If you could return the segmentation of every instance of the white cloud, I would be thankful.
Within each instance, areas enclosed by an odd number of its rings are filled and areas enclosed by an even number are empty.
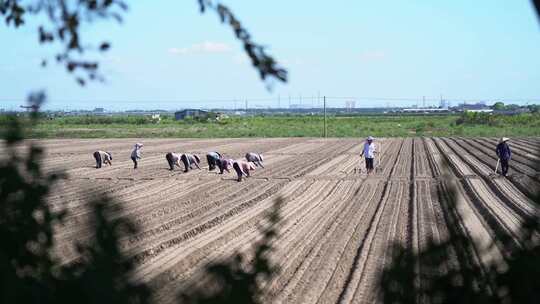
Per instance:
[[[360,54],[360,59],[364,61],[377,61],[382,60],[386,57],[386,53],[385,53],[382,51],[367,51]]]
[[[209,53],[224,53],[229,52],[233,49],[230,45],[223,43],[219,42],[205,41],[205,42],[194,44],[188,47],[178,48],[171,48],[167,51],[171,54],[178,55],[196,54]]]

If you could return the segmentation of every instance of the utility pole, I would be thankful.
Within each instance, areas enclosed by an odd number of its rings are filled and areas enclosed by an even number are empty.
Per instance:
[[[423,96],[423,108],[427,107],[426,106],[425,101],[425,96]]]
[[[248,101],[246,98],[245,103],[245,111],[247,115],[248,109]]]
[[[323,99],[324,109],[324,138],[328,137],[327,136],[327,122],[326,105],[326,98],[324,95]]]

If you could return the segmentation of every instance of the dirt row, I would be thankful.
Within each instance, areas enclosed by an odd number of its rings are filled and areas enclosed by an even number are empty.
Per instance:
[[[284,303],[378,303],[383,295],[378,281],[382,270],[389,265],[395,255],[394,243],[419,253],[431,242],[442,243],[455,233],[466,235],[474,245],[474,250],[463,252],[457,244],[449,250],[450,267],[459,268],[471,263],[485,270],[494,260],[503,265],[509,249],[490,245],[492,241],[505,236],[520,245],[520,227],[528,217],[538,216],[538,206],[533,201],[533,192],[539,187],[535,158],[540,156],[534,149],[539,141],[528,139],[516,139],[510,179],[492,175],[497,160],[493,152],[496,139],[434,138],[384,138],[376,141],[380,149],[379,170],[369,176],[359,170],[364,165],[359,156],[362,141],[351,139],[300,139],[145,140],[140,170],[133,170],[129,158],[130,147],[138,139],[79,141],[69,140],[45,141],[47,171],[66,169],[69,177],[58,184],[48,199],[55,209],[66,205],[69,211],[65,224],[57,229],[57,254],[67,263],[78,258],[74,243],[86,241],[92,235],[93,224],[89,222],[90,202],[102,193],[114,196],[114,203],[123,209],[114,216],[129,216],[139,228],[138,232],[121,240],[121,247],[136,263],[135,278],[149,284],[154,290],[154,299],[161,303],[174,303],[179,290],[205,285],[208,281],[203,267],[212,262],[228,259],[236,252],[250,253],[253,243],[261,238],[258,227],[265,222],[267,212],[279,196],[284,201],[278,239],[270,259],[281,268],[279,274],[265,284],[264,302]],[[234,181],[234,173],[219,175],[209,171],[204,159],[202,169],[184,173],[179,170],[169,172],[164,156],[167,151],[189,152],[203,155],[208,151],[218,151],[232,158],[241,158],[248,150],[265,154],[265,168],[255,170],[252,177],[241,183]],[[91,155],[96,146],[113,152],[113,165],[96,171]],[[458,201],[453,209],[453,197]],[[453,188],[456,195],[449,195]]]

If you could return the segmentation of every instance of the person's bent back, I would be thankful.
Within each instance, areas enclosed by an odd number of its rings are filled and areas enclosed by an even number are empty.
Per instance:
[[[257,166],[264,168],[263,164],[263,155],[258,153],[250,152],[245,155],[246,160],[253,163]]]
[[[222,157],[220,153],[215,151],[213,152],[208,152],[206,156],[209,167],[209,171],[213,171],[218,164],[219,161]]]
[[[250,177],[250,170],[254,170],[255,169],[255,165],[251,162],[244,161],[242,160],[237,160],[239,161],[234,161],[233,166],[233,167],[237,174],[237,180],[238,182],[242,181],[242,176]]]
[[[200,161],[200,158],[196,155],[190,154],[184,153],[186,154],[182,154],[180,159],[183,163],[185,168],[184,172],[186,172],[187,173],[191,168],[192,170],[192,165],[195,165],[199,170],[201,169],[199,165]]]
[[[108,164],[112,166],[112,153],[99,150],[93,153],[93,156],[96,162],[96,167],[97,169],[102,167],[102,164]]]

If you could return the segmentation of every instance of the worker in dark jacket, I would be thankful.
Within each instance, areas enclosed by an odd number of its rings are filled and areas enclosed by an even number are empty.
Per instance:
[[[263,164],[263,158],[262,154],[252,152],[248,152],[245,157],[247,162],[251,162],[258,167],[260,167],[264,168]]]
[[[219,168],[220,172],[219,174],[223,174],[224,171],[230,172],[229,168],[233,166],[234,160],[230,159],[220,158],[217,162],[217,167]]]
[[[219,161],[222,157],[220,153],[218,152],[208,152],[206,156],[209,167],[209,171],[211,171],[215,169],[218,164]]]
[[[504,137],[500,139],[499,143],[496,148],[496,153],[498,157],[500,160],[501,165],[502,173],[503,176],[507,176],[508,171],[509,167],[509,162],[511,158],[512,155],[511,150],[508,144],[509,138]]]

